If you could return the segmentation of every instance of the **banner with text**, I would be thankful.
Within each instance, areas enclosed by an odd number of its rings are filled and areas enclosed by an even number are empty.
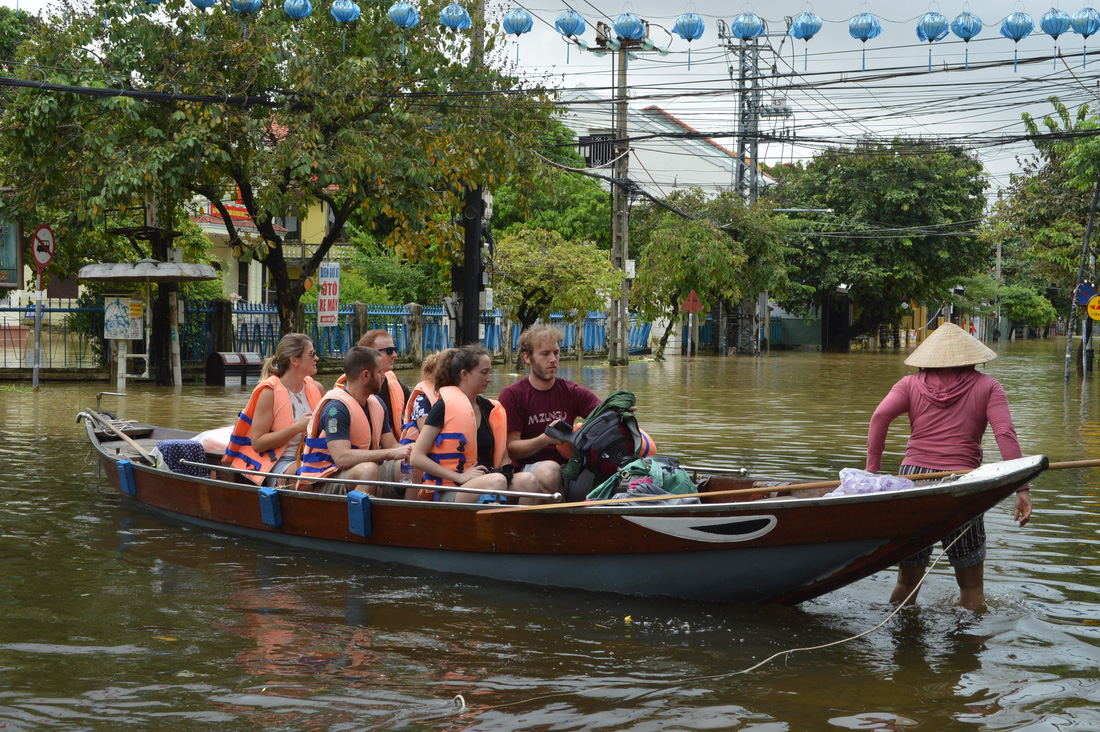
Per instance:
[[[333,327],[338,324],[340,267],[338,262],[321,262],[319,269],[319,286],[317,316],[318,327]]]

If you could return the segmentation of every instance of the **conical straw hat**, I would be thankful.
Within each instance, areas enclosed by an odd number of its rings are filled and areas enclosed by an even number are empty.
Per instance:
[[[952,323],[945,323],[938,328],[922,342],[904,362],[907,365],[920,368],[947,368],[981,364],[997,358],[996,353]]]

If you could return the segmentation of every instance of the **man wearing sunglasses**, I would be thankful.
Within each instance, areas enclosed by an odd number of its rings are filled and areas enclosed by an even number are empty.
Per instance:
[[[381,364],[386,380],[378,394],[383,404],[395,438],[400,439],[405,404],[411,392],[409,387],[399,380],[393,370],[396,359],[396,350],[392,336],[385,329],[377,329],[366,332],[360,339],[357,345],[375,349],[381,353]]]

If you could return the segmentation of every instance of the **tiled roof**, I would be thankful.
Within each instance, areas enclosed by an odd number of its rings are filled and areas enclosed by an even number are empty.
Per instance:
[[[642,109],[641,112],[646,115],[666,121],[690,133],[701,134],[699,131],[679,119],[673,115],[654,105]],[[719,144],[710,138],[700,136],[699,140],[713,147],[732,158],[736,159],[737,155],[725,147]]]

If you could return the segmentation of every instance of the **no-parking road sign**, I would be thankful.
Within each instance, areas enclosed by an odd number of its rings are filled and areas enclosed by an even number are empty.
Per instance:
[[[32,243],[32,250],[33,256],[39,268],[43,268],[49,265],[53,258],[56,250],[56,241],[51,228],[43,225],[38,227],[34,233]]]

